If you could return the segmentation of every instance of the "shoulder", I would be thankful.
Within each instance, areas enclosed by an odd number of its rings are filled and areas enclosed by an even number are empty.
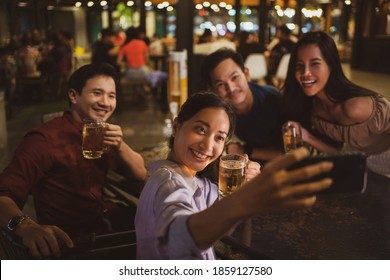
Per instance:
[[[254,102],[260,106],[267,104],[272,107],[273,110],[275,106],[279,106],[281,102],[282,97],[278,90],[272,86],[264,85],[252,85],[250,86],[253,96]]]
[[[257,96],[267,94],[277,95],[279,96],[280,94],[278,89],[272,86],[268,85],[258,85],[253,83],[249,83],[248,85],[254,96]]]
[[[31,131],[30,130],[30,134],[40,135],[44,139],[48,142],[54,147],[55,146],[66,145],[75,141],[79,141],[79,137],[81,139],[82,124],[80,124],[80,127],[70,119],[65,117],[65,113],[63,116],[53,118],[53,119],[46,122],[38,126]]]
[[[147,194],[153,194],[153,196],[157,193],[165,193],[163,194],[170,193],[174,191],[177,184],[176,184],[173,179],[175,177],[174,172],[173,172],[167,168],[161,167],[159,167],[155,170],[151,170],[151,173],[152,172],[145,185],[142,192],[144,197]],[[149,169],[151,169],[150,166]]]
[[[173,182],[181,181],[185,181],[183,177],[180,173],[180,167],[177,165],[173,163],[166,160],[161,160],[154,163],[149,166],[149,170],[152,172],[150,179],[151,179],[156,182],[159,182],[160,186],[168,182],[172,183]],[[172,186],[177,184],[175,183],[176,184],[172,184]]]
[[[342,103],[341,108],[343,112],[343,113],[347,118],[355,123],[360,123],[365,121],[369,119],[373,112],[374,108],[373,100],[372,97],[368,96],[364,96],[362,97],[357,97],[351,98]]]
[[[57,120],[51,120],[37,126],[27,133],[27,136],[36,135],[41,135],[44,137],[46,137],[51,134],[55,131],[59,129],[61,127]]]
[[[190,203],[191,200],[195,191],[195,186],[192,181],[185,178],[169,166],[160,166],[149,178],[143,190],[144,196],[150,196],[154,197],[155,201],[158,201],[162,203],[171,203],[168,201],[185,201],[185,203]]]
[[[173,178],[177,177],[177,173],[173,170],[165,166],[159,166],[152,175],[151,178],[157,179],[157,181],[164,182],[173,180]]]
[[[147,46],[147,45],[144,40],[139,39],[135,39],[131,41],[134,42],[132,43],[139,45],[148,47]]]
[[[64,116],[57,116],[54,114],[51,116],[46,116],[42,117],[47,119],[43,119],[43,123],[35,128],[34,130],[43,132],[44,133],[49,133],[53,131],[63,130],[64,129],[65,121],[66,123]]]
[[[40,160],[44,157],[50,156],[52,153],[52,146],[56,143],[54,135],[56,133],[53,131],[58,131],[58,128],[50,127],[48,123],[45,123],[38,126],[27,132],[18,146],[15,155],[24,155],[24,156],[28,155],[28,158],[37,158]]]

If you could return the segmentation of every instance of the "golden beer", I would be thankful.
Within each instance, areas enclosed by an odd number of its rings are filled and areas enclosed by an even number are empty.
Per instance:
[[[104,151],[103,138],[104,140],[104,122],[97,120],[89,120],[84,123],[82,135],[83,135],[82,147],[82,151],[84,158],[89,159],[97,159],[101,157]]]
[[[232,193],[238,189],[245,181],[245,175],[246,157],[239,155],[226,155],[221,158],[219,169],[219,191],[221,196],[226,196]]]
[[[301,138],[296,136],[296,135],[286,133],[283,135],[284,147],[285,152],[290,152],[288,151],[294,150],[300,147],[302,147],[302,142]]]
[[[302,132],[300,124],[296,122],[290,121],[289,121],[284,124],[283,125],[282,129],[283,135],[284,149],[286,153],[292,150],[298,149],[298,148],[303,146],[302,136]]]

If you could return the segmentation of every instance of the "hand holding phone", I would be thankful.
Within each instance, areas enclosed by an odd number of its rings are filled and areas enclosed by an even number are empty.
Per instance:
[[[321,194],[328,193],[326,194],[335,193],[364,193],[366,186],[367,175],[366,168],[366,157],[362,154],[341,154],[337,155],[324,155],[308,157],[292,165],[288,170],[293,170],[304,166],[320,162],[321,161],[333,161],[333,169],[329,172],[311,178],[310,181],[318,180],[327,177],[332,178],[333,182],[329,188],[320,192]]]

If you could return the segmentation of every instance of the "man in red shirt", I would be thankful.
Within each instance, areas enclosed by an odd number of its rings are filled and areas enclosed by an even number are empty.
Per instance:
[[[116,72],[112,66],[107,64],[86,65],[76,70],[70,78],[68,94],[71,109],[65,112],[62,117],[56,118],[37,127],[26,134],[16,151],[13,159],[0,175],[0,225],[20,237],[34,257],[60,256],[60,243],[73,248],[72,237],[85,233],[103,233],[111,231],[113,224],[106,224],[109,219],[125,213],[123,219],[131,226],[132,221],[128,211],[124,211],[116,204],[105,201],[102,193],[108,169],[112,169],[132,179],[144,180],[147,173],[142,156],[130,148],[122,139],[123,134],[120,125],[108,124],[104,138],[104,144],[110,147],[100,159],[93,160],[82,158],[82,120],[86,118],[107,120],[115,110],[117,81]],[[37,222],[24,215],[22,210],[29,194],[33,195],[37,217]]]
[[[134,79],[147,78],[149,71],[147,66],[149,63],[149,48],[143,40],[139,39],[137,30],[134,28],[129,28],[126,33],[127,37],[126,42],[121,48],[118,55],[117,62],[118,64],[122,63],[124,56],[126,59],[126,79]]]

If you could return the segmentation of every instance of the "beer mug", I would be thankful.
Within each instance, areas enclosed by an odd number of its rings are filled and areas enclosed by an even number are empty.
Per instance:
[[[286,153],[292,150],[294,150],[298,148],[303,146],[302,135],[302,130],[300,124],[297,122],[291,121],[289,121],[282,125],[283,140],[284,144],[284,149]]]
[[[83,157],[87,159],[97,159],[101,157],[105,149],[103,142],[104,136],[104,132],[106,124],[103,120],[97,119],[83,119],[84,123],[82,135],[83,136],[82,145],[82,149]]]
[[[245,181],[245,171],[246,165],[248,161],[247,157],[237,154],[227,154],[220,157],[219,172],[219,192],[222,197],[226,196],[232,193],[238,189]]]

